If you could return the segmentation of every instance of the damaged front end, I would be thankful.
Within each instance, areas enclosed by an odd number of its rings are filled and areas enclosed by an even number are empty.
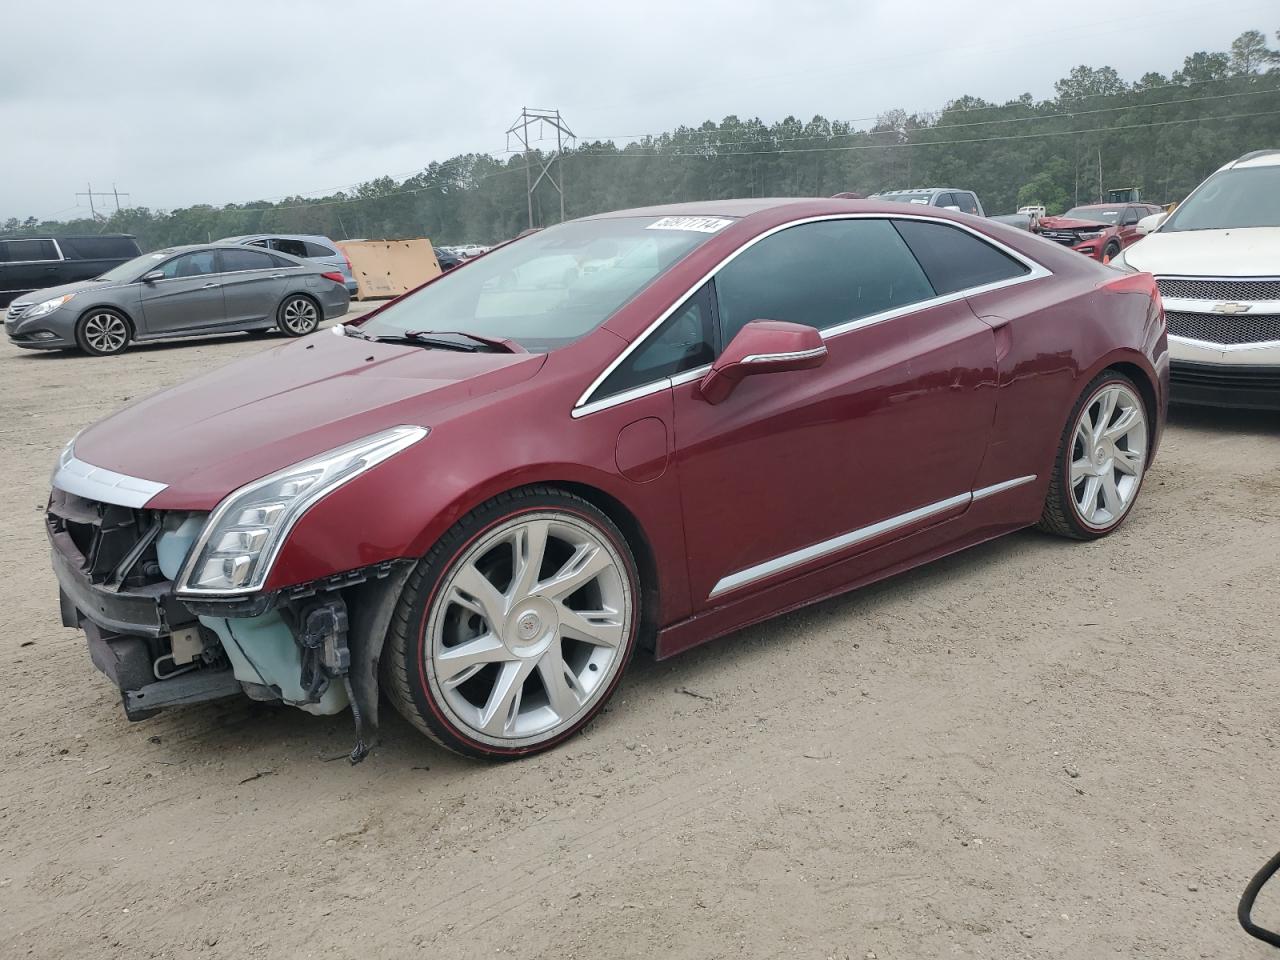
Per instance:
[[[377,726],[378,662],[392,609],[412,563],[396,560],[281,590],[224,597],[182,595],[176,586],[206,526],[209,514],[145,509],[83,497],[54,485],[45,518],[58,582],[63,625],[85,630],[92,662],[120,688],[125,715],[139,721],[167,708],[243,694],[255,699],[283,702],[315,714],[330,715],[351,707],[358,740],[351,761],[363,758],[366,739]]]

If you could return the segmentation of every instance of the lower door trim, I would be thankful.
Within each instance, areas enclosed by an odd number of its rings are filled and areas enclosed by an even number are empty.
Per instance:
[[[728,575],[717,582],[709,595],[711,599],[792,568],[829,555],[940,514],[1007,491],[1034,481],[1037,475],[1026,475],[942,500],[771,559]]]

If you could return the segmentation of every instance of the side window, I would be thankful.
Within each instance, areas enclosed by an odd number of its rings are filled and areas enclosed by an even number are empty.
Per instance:
[[[22,239],[5,241],[8,251],[7,256],[3,258],[10,262],[32,262],[55,261],[60,259],[58,252],[53,240],[49,239]]]
[[[958,192],[952,195],[956,198],[956,203],[962,212],[976,215],[978,210],[975,198],[973,194],[969,192]]]
[[[716,353],[715,327],[709,283],[674,313],[636,350],[614,369],[592,396],[593,400],[603,399],[711,363]]]
[[[259,239],[251,241],[246,245],[265,248],[269,246],[269,243],[267,239]]]
[[[937,293],[941,295],[1026,275],[1030,271],[1025,265],[966,231],[948,224],[900,220],[895,222],[898,231],[922,266]]]
[[[181,255],[166,262],[160,269],[166,279],[172,279],[197,277],[216,273],[215,251],[207,250]]]
[[[281,255],[275,254],[269,254],[272,264],[277,268],[288,268],[299,269],[303,266]]]
[[[936,207],[943,208],[950,206],[956,205],[955,195],[943,192],[936,195],[933,200],[931,205]]]
[[[1135,225],[1142,215],[1137,207],[1127,207],[1124,212],[1121,223],[1124,225]]]
[[[334,258],[338,256],[337,252],[325,245],[309,241],[304,242],[305,256],[309,258]]]
[[[276,238],[271,243],[273,249],[293,256],[302,257],[309,256],[306,252],[306,244],[302,241],[290,239]]]
[[[232,272],[273,269],[275,265],[273,258],[269,253],[243,248],[232,247],[221,251],[221,272]]]
[[[780,320],[807,324],[820,330],[932,298],[935,290],[889,219],[849,219],[817,222],[790,227],[760,241],[725,266],[715,279],[723,341],[727,344],[746,323],[759,319]]]

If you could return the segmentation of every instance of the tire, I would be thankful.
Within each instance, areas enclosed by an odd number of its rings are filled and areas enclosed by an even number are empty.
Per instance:
[[[277,328],[289,337],[302,337],[315,332],[319,325],[322,314],[318,303],[310,297],[302,294],[291,294],[282,301],[277,311]]]
[[[77,322],[75,329],[76,342],[83,352],[92,356],[111,356],[120,354],[127,348],[132,337],[132,327],[128,318],[118,311],[107,308],[95,308],[86,312]]]
[[[392,618],[383,665],[383,686],[401,715],[437,743],[464,756],[489,760],[511,759],[546,750],[574,735],[590,722],[612,695],[635,649],[641,610],[640,583],[633,554],[621,532],[605,514],[581,497],[555,487],[533,486],[502,494],[476,508],[455,524],[417,565],[405,585]]]
[[[1093,540],[1110,534],[1125,521],[1138,497],[1146,470],[1150,439],[1150,415],[1137,385],[1128,377],[1114,370],[1105,370],[1087,386],[1075,404],[1062,435],[1042,516],[1037,526],[1044,531],[1080,540]]]
[[[1102,262],[1105,264],[1115,257],[1120,253],[1121,249],[1120,245],[1113,243],[1107,246],[1103,252]]]

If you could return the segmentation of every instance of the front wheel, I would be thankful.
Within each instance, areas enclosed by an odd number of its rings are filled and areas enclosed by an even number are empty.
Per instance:
[[[300,337],[313,333],[318,327],[320,320],[318,307],[311,298],[301,295],[294,295],[285,299],[281,304],[278,311],[277,324],[280,330],[290,337]]]
[[[603,706],[616,687],[635,646],[640,606],[640,586],[634,559],[622,534],[607,516],[582,498],[556,488],[530,487],[500,496],[475,509],[455,525],[417,566],[399,600],[388,639],[385,682],[392,701],[408,720],[441,745],[466,756],[490,759],[514,758],[550,748],[582,729]]]
[[[119,354],[125,350],[130,340],[131,330],[128,320],[121,314],[113,310],[105,309],[97,309],[88,312],[78,320],[75,330],[75,338],[82,351],[93,356],[109,356]]]
[[[1108,369],[1090,383],[1075,406],[1063,436],[1039,527],[1044,530],[1077,539],[1095,539],[1111,533],[1122,523],[1136,501],[1145,472],[1150,434],[1145,406],[1137,386],[1125,375]]]
[[[1116,257],[1120,253],[1121,249],[1120,245],[1116,243],[1109,244],[1104,250],[1102,263],[1107,263]]]

